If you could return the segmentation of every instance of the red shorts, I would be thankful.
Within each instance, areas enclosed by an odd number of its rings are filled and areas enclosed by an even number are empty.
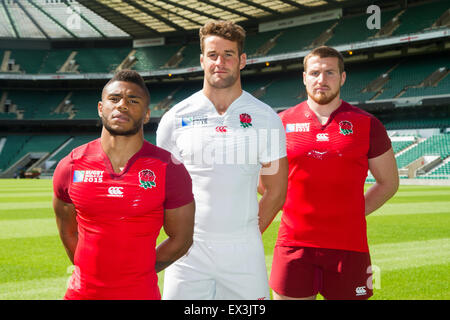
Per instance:
[[[312,296],[320,293],[325,299],[336,300],[367,299],[373,295],[372,284],[372,278],[370,253],[330,249],[306,247],[276,246],[274,250],[273,261],[269,285],[276,293],[293,298],[302,298]]]

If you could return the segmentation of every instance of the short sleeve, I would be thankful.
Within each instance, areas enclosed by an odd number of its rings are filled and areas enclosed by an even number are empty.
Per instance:
[[[69,195],[69,188],[71,181],[71,174],[72,168],[70,155],[61,160],[58,164],[54,172],[53,177],[53,190],[56,197],[61,200],[67,203],[73,203]]]
[[[277,160],[286,156],[286,139],[284,127],[282,121],[278,115],[272,110],[270,110],[266,127],[267,130],[259,130],[259,139],[260,147],[259,154],[261,163],[268,163]]]
[[[174,138],[175,130],[173,114],[169,111],[162,117],[158,126],[156,133],[156,142],[158,147],[162,148],[167,151],[174,155],[179,161],[183,161],[181,157],[180,152],[177,147]]]
[[[194,197],[192,191],[192,181],[190,176],[188,172],[183,164],[178,162],[176,163],[171,160],[168,164],[166,168],[166,187],[165,194],[166,194],[164,206],[167,209],[174,209],[188,204],[194,200]]]
[[[374,158],[383,154],[391,148],[391,141],[383,124],[376,118],[372,116],[370,127],[370,144],[368,154],[368,158]]]

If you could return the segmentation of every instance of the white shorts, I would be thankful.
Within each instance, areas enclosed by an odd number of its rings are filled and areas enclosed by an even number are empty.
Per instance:
[[[195,239],[193,244],[188,253],[166,269],[164,277],[163,300],[270,300],[270,295],[264,251],[260,234],[254,237],[245,239],[230,241],[212,241]]]

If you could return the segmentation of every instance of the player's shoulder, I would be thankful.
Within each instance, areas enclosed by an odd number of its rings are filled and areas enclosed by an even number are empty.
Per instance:
[[[342,111],[349,119],[353,118],[355,120],[361,119],[366,122],[370,122],[370,124],[371,128],[376,126],[377,127],[382,126],[382,122],[374,115],[358,107],[354,106],[347,102],[343,101],[342,102]]]
[[[143,157],[156,159],[166,164],[172,161],[172,154],[166,150],[151,143],[145,140],[144,141],[140,156]]]
[[[265,112],[271,113],[275,113],[274,109],[270,106],[264,102],[260,100],[248,92],[244,90],[243,89],[240,99],[241,104],[254,106],[255,107],[260,109]]]
[[[102,151],[101,147],[100,138],[93,140],[77,147],[72,150],[73,151],[66,156],[73,160],[74,160],[82,158],[83,156],[92,155],[97,155]]]
[[[351,115],[353,114],[354,116],[358,117],[363,117],[372,119],[376,119],[376,117],[368,112],[358,107],[354,106],[347,102],[343,100],[342,101],[342,112],[347,112]]]
[[[299,111],[305,107],[306,101],[304,101],[300,103],[287,109],[282,111],[278,114],[279,116],[282,120],[290,118],[290,117],[295,115],[295,116],[299,115]]]
[[[249,110],[256,111],[258,115],[265,117],[274,118],[278,118],[277,112],[270,106],[264,102],[258,99],[251,94],[246,91],[243,90],[243,92],[240,98],[240,105]]]
[[[79,146],[75,148],[68,154],[59,161],[57,165],[55,170],[69,170],[76,160],[80,159],[86,156],[94,155],[98,155],[100,151],[99,148],[101,147],[100,142],[100,138],[99,138]]]

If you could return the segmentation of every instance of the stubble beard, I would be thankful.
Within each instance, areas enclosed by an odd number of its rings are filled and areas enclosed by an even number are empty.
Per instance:
[[[135,122],[135,121],[131,119],[132,120],[134,124],[132,128],[124,131],[115,129],[111,127],[107,119],[106,119],[103,114],[101,118],[103,126],[112,136],[131,136],[137,134],[141,128],[143,124],[143,120],[142,120]]]
[[[219,89],[223,89],[232,87],[238,80],[239,79],[240,71],[239,67],[238,66],[234,73],[229,74],[226,78],[221,78],[216,81],[213,79],[214,75],[210,75],[210,77],[205,77],[209,85],[214,88]]]
[[[324,93],[314,94],[314,92],[307,91],[307,93],[310,98],[315,102],[320,105],[324,105],[328,104],[336,98],[340,93],[340,89],[339,89],[335,91],[337,92],[333,92],[329,95],[323,94]]]

